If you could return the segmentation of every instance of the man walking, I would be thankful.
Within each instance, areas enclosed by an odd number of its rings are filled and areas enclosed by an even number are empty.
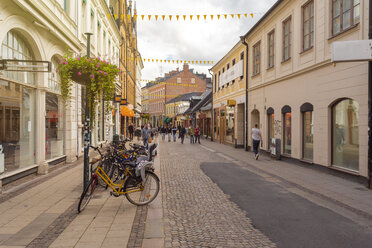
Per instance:
[[[165,137],[167,130],[165,126],[163,125],[162,129],[161,127],[162,141],[164,142],[165,141]]]
[[[199,142],[197,143],[200,144],[200,130],[198,124],[195,129],[195,143]]]
[[[128,128],[129,133],[131,141],[132,140],[133,140],[134,127],[132,123],[131,123]]]
[[[151,129],[148,128],[148,124],[146,124],[144,128],[141,132],[143,140],[143,143],[146,148],[147,149],[148,149],[148,145],[149,137],[151,134]]]
[[[259,156],[259,153],[258,148],[259,150],[260,141],[262,144],[262,137],[261,130],[259,129],[257,124],[256,123],[254,128],[252,128],[252,133],[253,147],[253,151],[255,155],[255,159],[258,160]]]
[[[168,142],[171,142],[172,128],[172,127],[170,124],[167,129],[168,138]]]
[[[176,142],[177,127],[174,125],[172,129],[173,139],[174,142]]]
[[[195,131],[193,127],[194,126],[190,126],[188,130],[188,132],[190,136],[190,144],[193,144],[194,143],[194,139]]]
[[[179,136],[181,139],[181,144],[183,144],[186,131],[186,130],[182,124],[181,130],[180,128]]]

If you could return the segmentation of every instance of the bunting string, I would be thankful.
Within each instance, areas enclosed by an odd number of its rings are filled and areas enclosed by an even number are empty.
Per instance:
[[[249,18],[253,19],[255,15],[262,14],[261,12],[250,12],[252,13],[248,13],[226,14],[208,14],[186,15],[146,15],[143,14],[139,15],[132,15],[128,14],[127,17],[129,21],[133,18],[135,21],[140,20],[144,21],[148,20],[149,21],[153,20],[158,21],[162,20],[163,21],[177,21],[181,20],[185,21],[189,20],[191,21],[195,20],[199,21],[203,20],[204,21],[209,20],[213,21],[216,20],[237,19],[237,20],[241,19],[245,19]],[[118,19],[118,15],[115,15],[109,14],[107,15],[108,19],[112,16],[114,19]],[[120,15],[120,20],[124,20],[125,16],[126,15]]]
[[[197,86],[193,84],[174,83],[161,82],[149,80],[140,80],[143,82],[153,83],[155,85],[159,84],[160,85],[170,85],[175,86],[190,87],[194,88]]]
[[[181,64],[185,64],[183,63],[192,64],[206,65],[210,65],[214,64],[214,61],[195,60],[177,60],[171,59],[173,60],[165,59],[156,59],[142,58],[143,62],[160,63],[164,63]],[[127,57],[127,60],[130,61],[137,61],[137,58],[129,57]]]

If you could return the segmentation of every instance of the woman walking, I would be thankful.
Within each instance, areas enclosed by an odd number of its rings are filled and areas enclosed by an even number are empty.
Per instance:
[[[172,130],[173,138],[173,142],[177,142],[176,141],[177,127],[175,126],[173,126]]]

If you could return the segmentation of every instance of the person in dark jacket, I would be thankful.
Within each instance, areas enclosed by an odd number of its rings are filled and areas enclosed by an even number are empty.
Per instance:
[[[186,130],[182,124],[181,130],[180,128],[180,133],[179,133],[181,140],[181,144],[183,144],[185,135],[186,134]]]
[[[167,129],[168,141],[169,142],[171,142],[172,128],[172,127],[170,124]]]
[[[164,125],[161,129],[161,131],[160,131],[162,135],[162,141],[164,142],[165,141],[165,137],[167,130],[165,126]]]
[[[132,123],[128,126],[128,130],[130,137],[130,139],[133,140],[134,127]]]
[[[173,126],[172,131],[173,137],[173,141],[176,142],[177,129],[176,126]]]

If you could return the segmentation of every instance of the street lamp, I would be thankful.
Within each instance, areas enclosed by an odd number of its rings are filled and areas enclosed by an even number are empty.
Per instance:
[[[86,86],[86,93],[85,98],[87,102],[86,101],[85,112],[84,133],[85,134],[84,149],[84,175],[83,179],[84,183],[83,184],[84,189],[83,190],[87,187],[89,180],[89,156],[90,136],[90,129],[89,108],[89,104],[91,104],[87,101],[89,93],[88,92],[90,88],[88,87],[89,81],[89,79],[87,79]],[[93,33],[89,32],[86,32],[87,40],[87,58],[90,58],[90,50],[91,42],[90,40]]]

